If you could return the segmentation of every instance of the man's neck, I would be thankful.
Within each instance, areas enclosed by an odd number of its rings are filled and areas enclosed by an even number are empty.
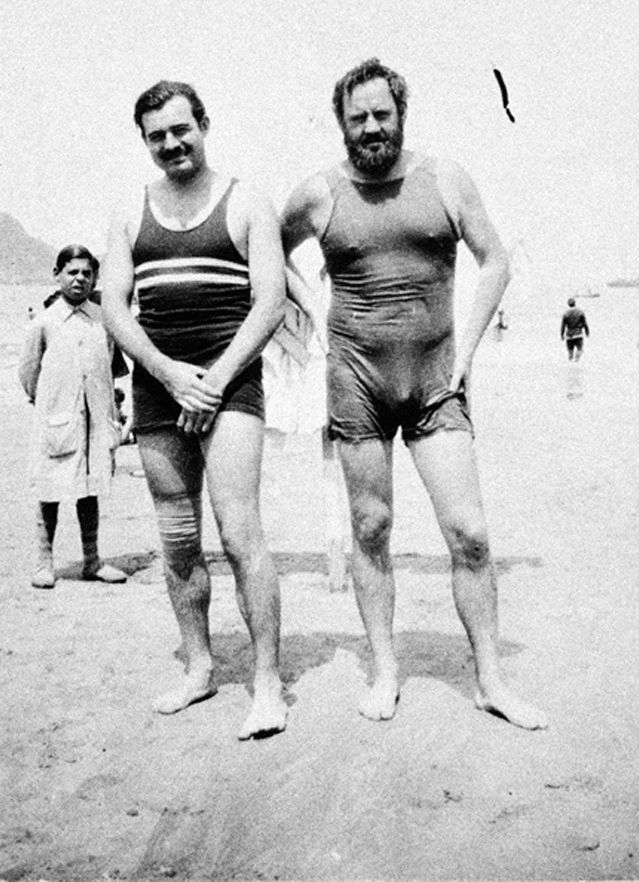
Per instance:
[[[206,167],[189,179],[169,178],[165,176],[149,189],[150,197],[156,217],[169,228],[188,229],[202,220],[220,198],[226,185],[224,177]]]

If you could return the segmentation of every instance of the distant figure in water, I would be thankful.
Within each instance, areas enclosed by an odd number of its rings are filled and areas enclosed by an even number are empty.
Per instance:
[[[29,306],[31,307],[28,307],[28,319],[32,321],[35,317],[36,313],[33,307]]]
[[[497,313],[497,320],[494,326],[495,330],[495,335],[497,340],[501,340],[503,335],[503,331],[508,330],[508,325],[505,319],[505,313],[503,309],[499,309]]]
[[[570,361],[578,361],[581,357],[583,349],[583,335],[589,336],[589,329],[584,311],[576,307],[574,297],[568,300],[568,308],[562,317],[561,330],[561,339],[566,341],[568,356]]]

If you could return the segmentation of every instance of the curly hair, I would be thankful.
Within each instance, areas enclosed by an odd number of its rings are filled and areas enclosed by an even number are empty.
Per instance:
[[[178,96],[183,96],[189,101],[195,121],[200,125],[206,114],[204,105],[193,87],[187,83],[176,81],[161,80],[141,94],[135,103],[134,118],[135,123],[140,129],[143,136],[144,132],[142,118],[145,113],[159,109],[172,98]]]
[[[332,99],[333,109],[339,124],[343,129],[344,115],[343,105],[345,96],[350,96],[355,87],[371,80],[380,78],[386,80],[396,105],[400,119],[403,122],[406,113],[408,92],[406,80],[399,74],[381,63],[378,58],[373,57],[364,61],[346,73],[335,85]]]

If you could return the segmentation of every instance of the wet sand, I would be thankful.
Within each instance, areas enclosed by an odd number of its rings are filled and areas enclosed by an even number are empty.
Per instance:
[[[513,316],[501,344],[489,337],[479,351],[473,385],[473,409],[485,502],[499,582],[503,666],[515,689],[547,710],[551,723],[547,732],[525,732],[474,708],[471,652],[452,603],[448,560],[429,505],[400,444],[396,448],[396,522],[393,541],[397,583],[396,643],[401,664],[402,695],[394,721],[376,724],[357,716],[356,702],[370,662],[352,592],[328,593],[324,546],[318,436],[267,442],[263,483],[263,519],[282,583],[282,665],[290,706],[287,732],[263,741],[240,743],[235,736],[250,706],[251,650],[210,516],[205,536],[213,586],[211,620],[220,687],[218,695],[168,719],[151,714],[150,703],[181,671],[172,654],[179,640],[162,579],[154,517],[134,446],[121,447],[112,498],[102,507],[101,546],[104,557],[131,574],[123,587],[81,582],[79,537],[72,510],[63,510],[55,549],[59,583],[49,593],[30,588],[32,508],[26,481],[28,412],[10,367],[12,341],[6,339],[0,389],[5,417],[0,434],[3,491],[0,637],[2,708],[0,712],[0,880],[414,879],[632,879],[639,872],[639,679],[636,674],[638,554],[637,541],[639,410],[636,397],[638,370],[636,326],[617,324],[589,340],[582,363],[569,367],[551,318],[552,345],[536,348],[529,325]],[[590,324],[601,327],[611,301],[591,306]]]

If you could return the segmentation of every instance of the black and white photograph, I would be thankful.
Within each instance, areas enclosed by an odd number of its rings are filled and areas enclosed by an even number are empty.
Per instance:
[[[639,573],[639,5],[633,0],[409,0],[394,4],[377,0],[1,0],[0,299],[0,488],[0,882],[285,882],[390,882],[639,879],[639,677],[636,670]]]

